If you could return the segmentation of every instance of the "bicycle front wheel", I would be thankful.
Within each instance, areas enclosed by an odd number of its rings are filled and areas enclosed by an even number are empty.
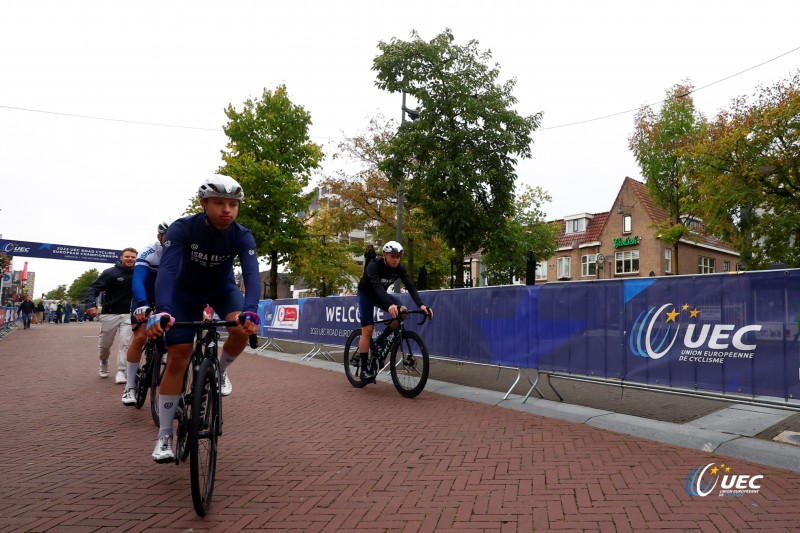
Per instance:
[[[395,387],[402,396],[409,398],[415,397],[421,393],[425,386],[429,375],[429,356],[427,348],[419,335],[412,331],[403,331],[401,339],[392,344],[390,359],[390,373]]]
[[[357,329],[352,331],[346,342],[343,356],[343,360],[346,377],[352,386],[358,388],[363,388],[368,382],[360,380],[361,362],[359,348],[359,343],[361,336],[361,330]]]
[[[217,368],[210,359],[204,359],[200,366],[194,386],[192,396],[192,412],[188,442],[190,449],[190,470],[192,499],[196,513],[200,516],[206,516],[212,497],[215,475],[220,420],[220,411],[221,405],[218,387]]]

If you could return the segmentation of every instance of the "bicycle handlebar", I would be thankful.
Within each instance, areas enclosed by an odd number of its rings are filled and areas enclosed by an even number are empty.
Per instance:
[[[428,320],[430,315],[424,311],[420,310],[409,310],[407,309],[397,314],[399,315],[395,318],[391,318],[374,322],[380,324],[390,324],[395,321],[404,320],[403,315],[418,314],[424,315],[421,321],[416,324],[418,325],[422,325]]]
[[[194,321],[174,322],[172,327],[181,328],[191,328],[205,330],[220,327],[235,327],[239,325],[244,325],[247,320],[244,314],[240,314],[237,319],[232,321],[220,320],[208,320]],[[258,334],[252,334],[248,337],[250,348],[257,348],[258,344]],[[169,322],[169,317],[163,316],[160,319],[162,328],[164,329]]]

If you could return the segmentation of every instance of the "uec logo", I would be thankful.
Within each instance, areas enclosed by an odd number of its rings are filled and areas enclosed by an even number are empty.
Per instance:
[[[731,469],[723,464],[717,468],[713,462],[702,467],[698,467],[690,472],[686,480],[685,491],[691,496],[705,497],[711,494],[719,483],[720,494],[731,493],[757,493],[761,487],[759,481],[763,479],[764,475],[739,475],[727,474]]]
[[[659,359],[668,353],[677,340],[680,330],[680,324],[674,320],[681,314],[674,309],[673,303],[667,303],[657,309],[653,307],[641,313],[635,321],[630,339],[630,348],[635,354],[653,359]],[[744,335],[752,331],[761,331],[762,325],[749,325],[736,329],[736,325],[720,324],[703,324],[696,334],[696,324],[692,323],[687,325],[683,340],[684,348],[695,349],[705,346],[712,350],[728,350],[731,346],[740,351],[754,351],[757,345],[751,344],[746,344],[743,339]],[[673,311],[663,314],[666,309],[671,307]],[[666,314],[667,320],[662,319]]]

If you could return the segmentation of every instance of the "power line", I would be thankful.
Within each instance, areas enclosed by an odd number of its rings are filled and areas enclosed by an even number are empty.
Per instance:
[[[138,121],[94,116],[75,114],[42,110],[9,106],[4,105],[0,105],[0,108],[22,111],[63,116],[86,119],[125,123],[150,126],[168,127],[173,128],[220,132],[222,128],[209,128],[189,126],[169,124]]]
[[[732,78],[776,60],[800,49],[800,46],[763,62],[736,73],[697,88],[680,96],[685,96],[707,88]],[[640,108],[631,109],[610,114],[590,119],[564,124],[550,127],[538,128],[536,131],[552,130],[602,120],[613,117],[638,111]],[[645,107],[651,107],[665,102],[666,99],[643,106]]]
[[[135,124],[140,125],[219,132],[221,128],[210,128],[138,121],[59,112],[0,105],[0,108],[22,111],[63,116],[86,119]],[[800,50],[800,46],[753,66],[697,88],[681,96],[686,96],[712,86],[750,71],[790,54]],[[552,130],[589,123],[638,111],[642,106],[594,118],[548,127],[539,128],[535,131]],[[664,103],[666,99],[644,106],[650,107]],[[345,138],[347,137],[314,137],[329,139]]]

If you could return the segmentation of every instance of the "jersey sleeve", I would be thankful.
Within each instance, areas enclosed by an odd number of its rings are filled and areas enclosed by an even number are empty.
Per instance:
[[[173,296],[187,240],[187,230],[186,225],[173,223],[167,232],[155,285],[156,311],[173,314]]]
[[[146,293],[145,282],[149,273],[149,268],[146,263],[137,261],[137,262],[133,269],[132,288],[134,307],[135,308],[146,305],[148,305]]]
[[[111,278],[108,269],[103,271],[100,275],[89,287],[86,293],[84,302],[87,309],[97,307],[97,298],[100,293],[107,288],[108,280]]]
[[[257,312],[260,293],[260,285],[258,259],[257,259],[255,239],[250,231],[246,230],[242,235],[239,244],[238,254],[242,268],[242,273],[245,289],[245,298],[243,311]]]

